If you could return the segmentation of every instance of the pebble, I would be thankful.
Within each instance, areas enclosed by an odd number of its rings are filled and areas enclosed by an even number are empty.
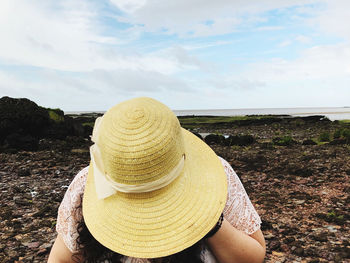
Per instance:
[[[326,242],[328,239],[328,233],[326,232],[320,232],[322,233],[317,233],[312,236],[314,240],[322,242]]]
[[[333,226],[326,226],[326,227],[329,231],[333,233],[337,232],[337,229]]]
[[[48,252],[46,248],[42,248],[41,250],[40,248],[36,254],[37,256],[41,256],[47,253]]]
[[[276,236],[271,233],[268,233],[270,234],[264,235],[264,236],[266,240],[269,240],[274,238]]]
[[[40,246],[40,243],[38,242],[31,242],[29,243],[23,243],[23,245],[27,246],[29,248],[36,248]]]

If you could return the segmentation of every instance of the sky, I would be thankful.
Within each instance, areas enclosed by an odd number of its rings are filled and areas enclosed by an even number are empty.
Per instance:
[[[60,108],[66,111],[103,111],[122,101],[135,97],[146,96],[159,100],[175,110],[193,109],[285,108],[296,107],[337,107],[350,106],[350,15],[350,1],[346,0],[215,0],[178,0],[174,1],[154,0],[27,0],[0,0],[0,97],[28,98],[45,107]]]

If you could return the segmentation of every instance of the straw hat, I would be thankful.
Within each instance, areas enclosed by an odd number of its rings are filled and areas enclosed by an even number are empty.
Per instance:
[[[92,138],[95,143],[90,149],[91,159],[83,201],[83,214],[86,225],[93,236],[104,246],[116,252],[130,257],[145,258],[164,257],[181,251],[189,247],[201,239],[211,230],[218,220],[226,203],[227,189],[227,179],[220,161],[214,152],[199,138],[182,128],[173,112],[165,105],[151,98],[141,97],[122,102],[108,110],[101,119],[96,120]]]

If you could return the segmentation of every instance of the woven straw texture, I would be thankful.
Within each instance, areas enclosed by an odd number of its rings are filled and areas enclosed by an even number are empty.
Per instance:
[[[140,98],[132,100],[134,102],[127,101],[116,106],[107,112],[103,118],[97,143],[100,148],[106,171],[115,182],[126,184],[138,184],[153,181],[168,173],[173,168],[184,153],[182,136],[178,120],[169,108],[162,104],[150,98]]]
[[[83,214],[86,225],[95,238],[103,245],[114,251],[127,256],[139,258],[152,258],[161,257],[176,253],[192,245],[202,238],[216,223],[225,205],[227,194],[227,181],[225,173],[221,164],[215,153],[202,141],[191,133],[181,128],[175,115],[164,105],[150,98],[138,98],[120,104],[111,109],[104,115],[97,144],[101,149],[101,154],[108,174],[115,182],[127,184],[139,184],[159,179],[173,169],[185,153],[185,162],[184,169],[178,177],[168,185],[158,190],[144,193],[125,193],[119,192],[104,199],[98,199],[96,193],[92,165],[90,165],[83,203]]]

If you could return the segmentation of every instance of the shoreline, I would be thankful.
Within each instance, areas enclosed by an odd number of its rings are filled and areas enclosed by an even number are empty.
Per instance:
[[[218,114],[214,113],[210,114],[209,115],[210,111],[205,110],[202,112],[192,111],[184,113],[184,110],[177,114],[174,110],[174,112],[178,118],[199,117],[239,117],[258,116],[262,117],[266,116],[277,117],[287,117],[292,118],[297,117],[301,117],[324,116],[332,121],[341,120],[346,121],[350,121],[350,111],[334,112],[329,111],[315,112],[309,112],[287,113],[278,113],[274,114],[268,113],[264,114],[254,113],[251,112],[246,114],[226,114],[223,112],[219,111]],[[101,116],[105,113],[97,111],[98,112],[64,112],[65,116],[68,116],[73,118],[84,117],[97,117]]]

